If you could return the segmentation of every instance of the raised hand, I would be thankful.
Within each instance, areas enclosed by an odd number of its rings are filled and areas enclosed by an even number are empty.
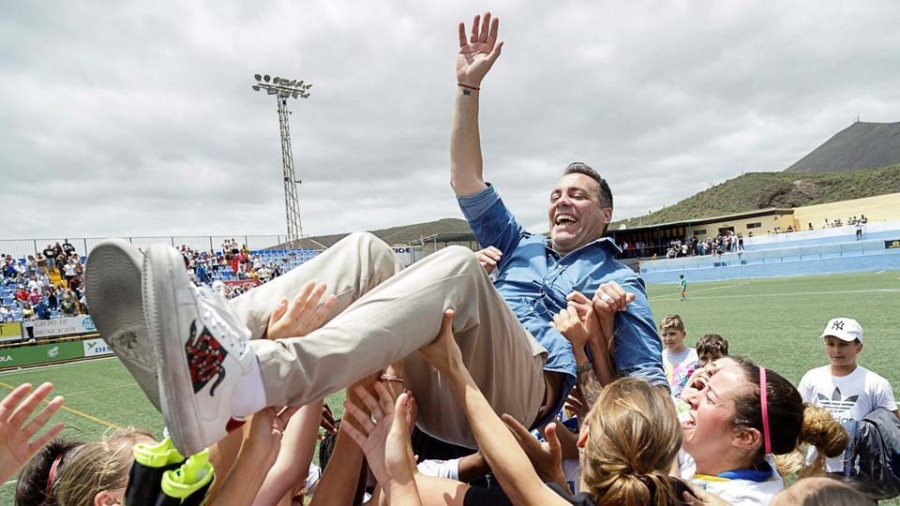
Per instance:
[[[511,416],[505,414],[500,416],[528,457],[540,478],[545,482],[556,482],[568,487],[562,468],[562,450],[560,442],[557,436],[557,428],[555,423],[548,424],[544,430],[546,442],[542,443],[535,438],[524,426]]]
[[[335,295],[324,296],[327,286],[308,281],[290,304],[287,298],[283,298],[270,317],[268,327],[267,335],[269,339],[278,339],[288,337],[302,337],[319,328],[335,304],[337,299]]]
[[[483,17],[478,15],[474,17],[471,34],[467,37],[464,23],[460,23],[458,28],[460,48],[457,59],[457,77],[458,83],[471,87],[477,88],[500,54],[504,42],[497,40],[499,29],[499,18],[493,17],[487,11]]]
[[[32,388],[31,384],[23,384],[16,388],[0,402],[0,482],[4,482],[25,465],[35,453],[60,433],[64,426],[63,423],[56,423],[48,431],[31,441],[32,436],[45,425],[52,416],[63,404],[63,399],[60,395],[54,398],[26,425],[26,421],[51,392],[54,385],[48,382],[41,385],[30,394]]]
[[[496,268],[502,257],[502,253],[497,247],[489,246],[475,253],[476,257],[481,265],[485,270],[489,274]]]
[[[365,454],[371,470],[379,484],[387,492],[392,483],[414,484],[410,442],[407,421],[410,397],[405,391],[394,402],[392,395],[382,383],[375,383],[377,399],[364,389],[359,388],[357,392],[365,408],[358,406],[355,402],[349,401],[345,404],[347,413],[355,419],[360,429],[350,424],[343,425],[345,431],[359,446]]]
[[[584,324],[575,307],[571,305],[554,316],[552,324],[571,344],[574,349],[582,349],[588,341],[590,337],[589,330]],[[592,317],[589,310],[587,317]]]
[[[452,331],[452,323],[455,312],[447,309],[444,313],[441,326],[439,333],[434,342],[420,349],[419,352],[422,356],[424,360],[441,373],[448,374],[455,367],[462,366],[462,358],[460,349],[454,338]]]
[[[269,467],[274,464],[281,446],[282,436],[289,420],[297,411],[298,407],[288,407],[280,410],[275,407],[268,407],[254,414],[251,419],[249,429],[241,452],[241,456],[251,455]]]

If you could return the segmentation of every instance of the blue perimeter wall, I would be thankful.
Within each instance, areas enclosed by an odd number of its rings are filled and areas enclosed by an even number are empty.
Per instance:
[[[742,279],[752,279],[788,276],[802,276],[857,272],[873,272],[889,270],[900,270],[900,249],[885,249],[879,250],[862,251],[855,255],[848,255],[845,251],[844,256],[837,258],[807,259],[768,263],[749,263],[741,266],[738,262],[729,262],[725,266],[688,269],[644,272],[642,276],[646,283],[679,283],[679,274],[684,274],[688,282],[720,281]]]

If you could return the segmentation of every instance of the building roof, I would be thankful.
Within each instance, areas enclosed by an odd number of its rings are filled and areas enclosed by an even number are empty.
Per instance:
[[[778,214],[793,214],[794,208],[767,208],[762,209],[712,217],[671,222],[659,224],[623,229],[610,229],[609,233],[627,232],[653,230],[661,228],[668,228],[672,227],[701,225],[726,221]]]

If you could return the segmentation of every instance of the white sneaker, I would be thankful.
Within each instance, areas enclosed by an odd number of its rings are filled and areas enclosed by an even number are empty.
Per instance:
[[[142,390],[156,409],[160,410],[159,387],[155,359],[143,311],[141,281],[142,277],[143,255],[128,242],[120,239],[107,239],[97,244],[91,251],[87,259],[85,283],[88,304],[91,310],[91,317],[101,336],[136,380]]]
[[[248,344],[250,332],[223,297],[204,287],[197,287],[189,279],[181,254],[173,248],[163,245],[151,245],[145,257],[143,283],[143,306],[156,356],[162,412],[176,448],[184,455],[192,455],[222,439],[228,432],[241,426],[244,420],[234,416],[232,405],[234,391],[243,375],[250,372],[256,358]]]

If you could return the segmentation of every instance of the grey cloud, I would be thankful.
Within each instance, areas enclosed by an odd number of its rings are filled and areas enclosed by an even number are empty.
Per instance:
[[[284,226],[278,131],[273,98],[249,90],[256,71],[314,82],[311,99],[291,102],[291,127],[305,232],[314,234],[378,228],[460,215],[448,184],[448,140],[457,24],[484,7],[474,2],[278,2],[261,4],[234,1],[132,4],[14,3],[0,22],[0,108],[0,142],[4,200],[26,211],[6,226],[6,236],[282,233]],[[893,27],[900,7],[888,1],[848,5],[837,2],[569,2],[552,4],[512,2],[499,7],[504,53],[484,84],[481,103],[485,172],[526,227],[544,229],[546,195],[566,163],[582,159],[602,172],[616,193],[616,218],[643,214],[746,171],[784,169],[860,114],[867,121],[896,121],[900,115],[900,74],[895,71],[900,35]],[[69,220],[46,219],[71,213]]]

